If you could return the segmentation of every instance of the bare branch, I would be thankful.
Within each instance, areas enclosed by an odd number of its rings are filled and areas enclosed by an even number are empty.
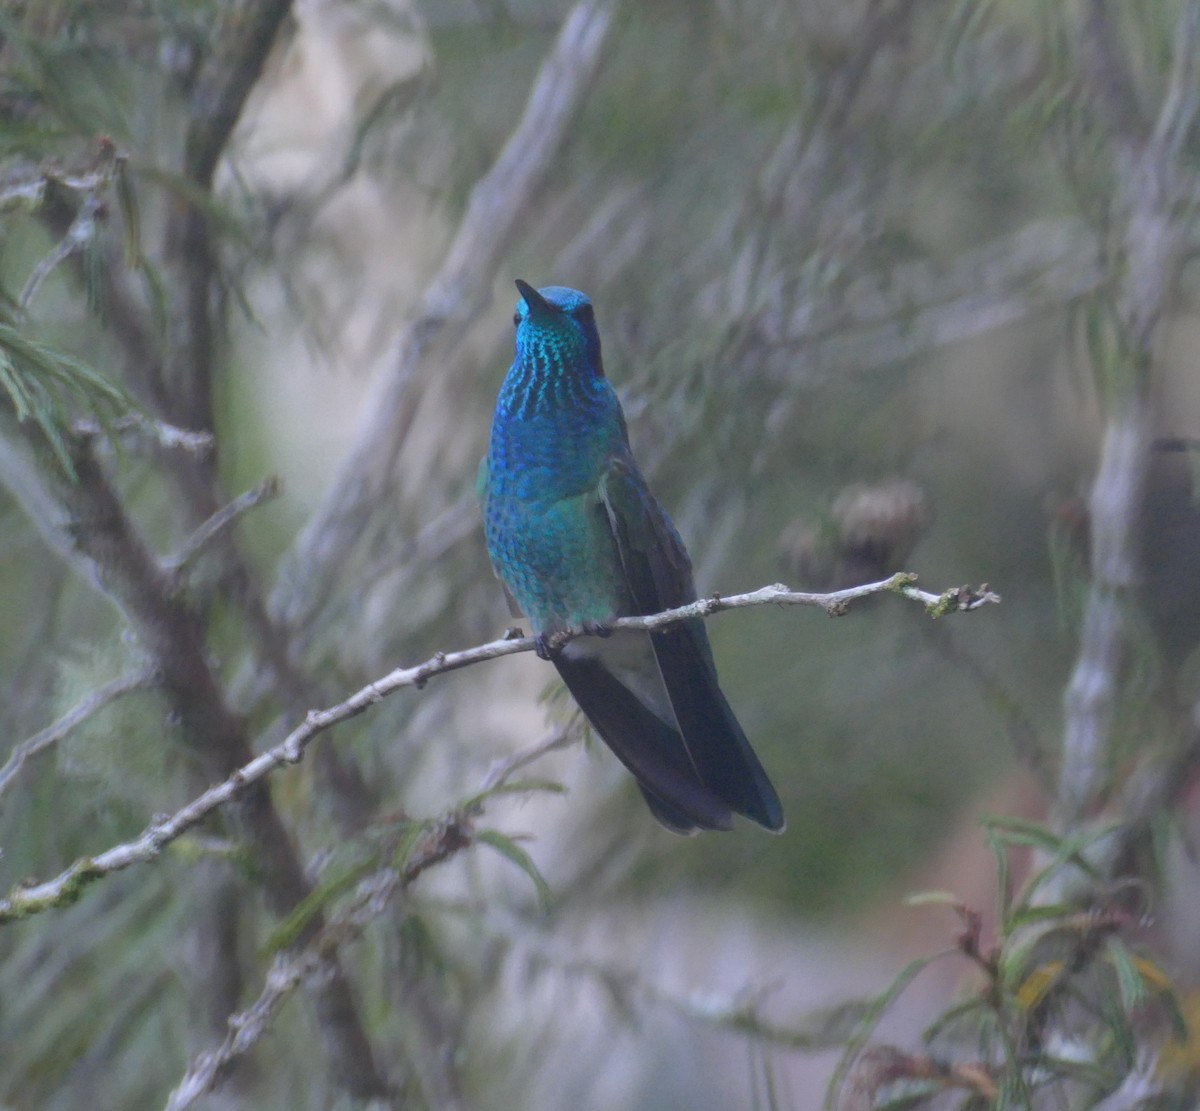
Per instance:
[[[204,457],[213,451],[214,439],[212,433],[181,428],[140,414],[131,413],[111,423],[107,430],[94,420],[85,418],[75,422],[74,429],[80,436],[97,437],[113,433],[120,437],[123,444],[128,440],[150,439],[162,449],[182,451],[198,457]]]
[[[843,1044],[867,1005],[850,1003],[830,1009],[818,1009],[787,1025],[771,1021],[761,1015],[761,1005],[769,989],[749,983],[729,992],[680,993],[666,989],[633,969],[557,950],[544,932],[535,934],[533,943],[529,944],[530,924],[521,920],[518,929],[504,929],[500,936],[511,944],[522,944],[530,961],[556,974],[586,978],[601,986],[623,1008],[636,1001],[675,1012],[687,1021],[746,1036],[784,1049],[796,1051],[819,1051]]]
[[[155,671],[144,669],[117,678],[92,691],[68,712],[52,724],[15,746],[5,764],[0,769],[0,798],[21,771],[26,760],[55,744],[89,718],[125,694],[148,687],[155,679]]]
[[[79,860],[53,880],[14,888],[0,903],[0,923],[35,914],[77,899],[84,886],[104,876],[154,859],[171,843],[221,807],[245,795],[277,768],[299,762],[313,739],[334,726],[359,715],[401,688],[421,689],[433,677],[497,658],[536,649],[533,637],[517,636],[454,652],[439,653],[419,665],[398,669],[360,689],[346,700],[324,710],[313,710],[282,742],[241,766],[222,782],[203,793],[172,815],[153,822],[138,838],[92,857]],[[728,610],[764,605],[800,605],[822,608],[831,616],[843,615],[854,602],[873,595],[895,593],[922,604],[931,617],[973,610],[1001,599],[985,587],[975,590],[963,586],[935,595],[913,587],[914,574],[899,573],[883,581],[825,594],[794,592],[779,583],[745,594],[723,597],[716,595],[656,615],[619,618],[613,629],[650,630]],[[558,644],[585,633],[578,631],[560,635]]]
[[[496,761],[489,770],[483,781],[481,792],[485,793],[505,784],[514,773],[548,753],[567,746],[576,738],[575,732],[569,724],[551,732],[547,737],[533,746]],[[579,715],[572,715],[573,722]]]
[[[1094,107],[1112,135],[1124,147],[1135,145],[1144,138],[1145,124],[1119,33],[1112,25],[1112,0],[1087,0],[1079,34],[1080,68]]]
[[[292,0],[255,0],[227,11],[223,25],[217,29],[215,46],[207,57],[203,73],[191,97],[193,120],[186,139],[185,172],[199,185],[207,189],[211,186],[215,171],[245,104],[261,75],[266,61],[292,8]]]
[[[88,164],[80,169],[68,170],[42,164],[19,163],[7,169],[0,183],[0,212],[13,208],[39,209],[45,201],[47,192],[51,185],[85,195],[98,195],[110,189],[117,174],[121,172],[127,156],[118,150],[110,139],[104,138],[98,141]]]
[[[0,407],[0,479],[10,487],[47,541],[120,609],[161,680],[161,688],[178,717],[184,741],[197,756],[208,779],[232,776],[252,755],[243,722],[230,708],[208,653],[202,621],[176,592],[84,440],[77,440],[72,454],[76,480],[68,479],[49,454],[49,448]],[[256,858],[271,908],[285,915],[310,893],[310,885],[265,782],[250,782],[228,796],[228,814]],[[371,1066],[372,1053],[343,972],[335,967],[319,986],[318,1013],[331,1019],[321,1023],[337,1083],[356,1095],[382,1094],[387,1088]],[[67,872],[50,905],[74,898],[88,881],[128,865],[123,847],[102,857],[79,862]],[[141,840],[145,860],[162,849],[153,824]]]
[[[0,213],[15,208],[38,209],[44,201],[47,183],[45,176],[39,172],[24,172],[10,176],[9,180],[0,183]]]
[[[1072,824],[1082,818],[1105,784],[1109,773],[1106,757],[1118,690],[1118,677],[1125,646],[1125,620],[1123,608],[1138,580],[1133,530],[1142,495],[1149,430],[1146,406],[1133,402],[1108,422],[1089,502],[1091,524],[1092,584],[1081,628],[1079,654],[1064,696],[1065,717],[1062,761],[1058,794],[1065,821]]]
[[[215,41],[205,60],[190,99],[191,123],[184,141],[183,173],[202,194],[212,194],[215,172],[248,99],[261,76],[269,56],[292,9],[292,0],[251,0],[226,9],[213,34]],[[170,388],[158,395],[169,404],[166,413],[179,425],[210,431],[214,426],[212,391],[215,317],[212,300],[217,270],[216,252],[210,237],[208,213],[194,203],[178,209],[175,227],[168,232],[168,245],[182,295],[172,310]]]
[[[1183,137],[1192,124],[1200,101],[1193,88],[1200,44],[1200,0],[1189,0],[1181,14],[1171,80],[1151,136],[1138,143],[1111,118],[1117,142],[1112,166],[1121,197],[1120,260],[1114,315],[1120,338],[1115,369],[1114,386],[1097,471],[1090,494],[1092,581],[1081,631],[1079,655],[1065,694],[1066,717],[1059,791],[1060,819],[1069,826],[1081,820],[1103,790],[1109,774],[1108,750],[1127,635],[1124,608],[1138,582],[1139,568],[1135,541],[1137,518],[1143,499],[1152,434],[1151,391],[1159,324],[1174,297],[1189,232],[1186,223],[1174,217],[1188,175],[1177,165]],[[1117,74],[1123,68],[1107,55],[1119,47],[1109,22],[1111,8],[1101,0],[1093,0],[1088,9],[1083,52],[1096,83],[1105,66]],[[1100,112],[1114,113],[1113,89],[1102,82],[1092,90]]]
[[[270,476],[257,487],[245,492],[225,505],[197,528],[176,553],[163,561],[164,570],[169,574],[177,575],[201,554],[205,548],[231,528],[241,517],[259,505],[278,497],[281,485],[277,477]]]
[[[283,1005],[305,982],[319,976],[326,961],[343,945],[358,939],[398,893],[409,887],[420,874],[474,844],[474,831],[467,815],[452,812],[428,827],[403,869],[383,867],[359,883],[351,903],[331,920],[300,952],[276,959],[259,996],[251,1006],[229,1019],[229,1034],[217,1049],[197,1056],[167,1102],[167,1111],[184,1111],[202,1095],[213,1090],[236,1060],[245,1055],[268,1031]],[[811,1029],[791,1028],[769,1022],[758,1013],[761,991],[744,989],[728,997],[680,996],[646,982],[634,972],[572,957],[555,962],[556,971],[601,981],[610,993],[639,994],[646,1002],[670,1009],[692,1021],[758,1038],[790,1049],[826,1049],[845,1036],[845,1021],[820,1013],[810,1020]],[[493,765],[484,778],[481,795],[503,784],[514,772],[572,740],[571,728],[557,729],[535,745]],[[547,962],[545,946],[537,946],[537,960]]]
[[[1149,145],[1150,158],[1161,164],[1170,165],[1178,159],[1182,145],[1195,119],[1200,101],[1200,4],[1192,0],[1181,9],[1173,40],[1175,52],[1168,88]]]
[[[59,241],[34,267],[18,299],[18,306],[25,311],[45,280],[58,266],[77,252],[85,250],[97,235],[97,224],[102,218],[104,203],[100,196],[92,195],[85,198],[64,236]]]
[[[452,814],[433,824],[419,842],[401,871],[387,866],[361,881],[349,906],[335,917],[298,953],[276,958],[260,996],[249,1008],[229,1018],[229,1034],[219,1049],[199,1055],[190,1065],[184,1077],[168,1099],[166,1111],[183,1111],[216,1087],[229,1068],[264,1036],[284,1004],[303,984],[321,977],[341,946],[360,937],[396,894],[410,886],[422,873],[473,844],[471,825],[461,815]]]

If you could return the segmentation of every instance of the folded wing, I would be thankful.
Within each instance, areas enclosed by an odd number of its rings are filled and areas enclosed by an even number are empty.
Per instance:
[[[607,639],[585,638],[570,642],[556,662],[567,687],[602,738],[636,777],[653,813],[667,827],[683,833],[698,829],[729,829],[735,812],[775,832],[785,826],[781,803],[720,689],[704,622],[695,618],[649,634],[620,632]],[[645,483],[631,458],[614,458],[601,480],[597,509],[607,520],[627,590],[626,604],[618,616],[650,614],[695,600],[695,591],[689,558],[675,529]]]

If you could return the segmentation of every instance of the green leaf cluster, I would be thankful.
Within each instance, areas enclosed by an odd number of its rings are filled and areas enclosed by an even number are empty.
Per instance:
[[[912,905],[944,904],[957,912],[962,928],[953,948],[911,961],[868,1007],[850,1038],[827,1092],[826,1110],[834,1111],[847,1083],[870,1094],[871,1111],[952,1106],[961,1111],[1034,1110],[1042,1106],[1089,1107],[1115,1092],[1130,1075],[1143,1066],[1147,1045],[1186,1041],[1187,1029],[1169,976],[1153,954],[1134,938],[1142,916],[1127,904],[1129,892],[1108,885],[1094,862],[1095,852],[1114,831],[1112,827],[1064,836],[1028,820],[1005,818],[985,821],[984,833],[995,860],[998,892],[993,939],[984,939],[984,915],[945,892],[925,892],[909,898]],[[931,964],[951,957],[972,965],[968,988],[922,1032],[923,1052],[872,1044],[875,1029],[913,980]],[[1022,883],[1014,883],[1011,866],[1014,853],[1031,853],[1036,863]]]
[[[82,414],[92,418],[111,436],[116,420],[136,407],[128,392],[82,360],[28,337],[10,323],[0,323],[0,387],[20,422],[30,421],[39,429],[62,468],[74,479],[75,474],[70,445],[73,435],[73,422]]]

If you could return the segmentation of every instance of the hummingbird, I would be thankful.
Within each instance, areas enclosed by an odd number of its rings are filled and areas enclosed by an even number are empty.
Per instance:
[[[689,603],[697,597],[690,560],[677,530],[649,488],[632,455],[623,410],[604,369],[592,301],[580,291],[558,285],[537,289],[518,279],[515,359],[503,382],[493,418],[489,450],[480,467],[479,484],[489,557],[515,612],[523,612],[532,624],[539,656],[552,662],[591,726],[634,777],[653,815],[671,831],[728,830],[736,813],[774,832],[786,825],[780,800],[719,686],[716,668],[703,620],[693,618],[652,632],[612,628],[618,617],[651,614]],[[563,631],[592,634],[561,642]]]

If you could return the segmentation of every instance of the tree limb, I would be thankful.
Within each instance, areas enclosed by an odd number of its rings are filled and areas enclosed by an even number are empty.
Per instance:
[[[0,902],[0,924],[73,902],[87,885],[107,875],[156,858],[165,847],[220,808],[244,797],[276,769],[299,762],[314,739],[334,726],[355,717],[402,688],[422,689],[431,678],[496,658],[536,650],[536,638],[517,635],[450,653],[441,652],[420,664],[397,669],[360,689],[342,702],[322,710],[311,710],[283,741],[249,761],[170,816],[156,820],[135,840],[118,845],[96,856],[78,860],[56,878],[40,884],[17,886]],[[931,617],[970,611],[1001,600],[984,586],[978,590],[962,587],[936,595],[915,588],[912,574],[899,573],[883,581],[829,593],[794,592],[778,583],[749,593],[725,597],[715,594],[684,606],[645,617],[622,617],[613,623],[613,629],[650,630],[728,610],[767,605],[795,605],[819,607],[831,616],[842,616],[854,602],[878,594],[895,593],[922,604]],[[560,635],[558,645],[585,633],[574,631]]]
[[[280,484],[278,478],[270,476],[253,489],[245,492],[225,505],[201,524],[175,553],[163,561],[164,568],[169,574],[178,575],[210,545],[229,530],[244,515],[261,504],[277,497],[280,491]]]
[[[1109,746],[1126,638],[1124,607],[1131,601],[1140,576],[1135,540],[1138,514],[1142,505],[1152,433],[1151,391],[1159,324],[1176,292],[1188,225],[1174,216],[1187,176],[1178,165],[1181,138],[1194,119],[1200,97],[1183,88],[1195,73],[1200,45],[1200,1],[1190,0],[1182,9],[1171,80],[1150,136],[1128,127],[1127,113],[1112,100],[1118,90],[1101,76],[1122,71],[1109,55],[1119,41],[1111,25],[1111,6],[1103,0],[1092,0],[1086,11],[1081,65],[1092,78],[1096,111],[1110,128],[1118,196],[1119,241],[1124,265],[1114,267],[1118,282],[1111,312],[1119,335],[1111,367],[1096,367],[1096,373],[1114,379],[1098,469],[1088,498],[1091,526],[1092,580],[1082,624],[1079,655],[1064,696],[1066,717],[1059,788],[1060,820],[1068,827],[1078,823],[1099,798],[1109,778]]]
[[[53,549],[60,553],[121,611],[161,681],[161,687],[180,723],[182,736],[210,779],[227,777],[250,759],[251,751],[242,722],[227,704],[208,654],[202,621],[173,588],[173,581],[153,556],[92,453],[90,438],[78,439],[73,448],[74,482],[59,468],[39,432],[16,421],[15,415],[0,405],[0,480],[8,485]],[[230,797],[229,816],[249,844],[259,866],[268,900],[276,914],[287,915],[311,890],[288,833],[264,783],[255,782]],[[385,1095],[388,1087],[373,1067],[371,1050],[354,1005],[349,984],[340,968],[332,967],[322,981],[316,1002],[337,1082],[356,1095]],[[87,860],[74,866],[59,893],[65,902],[77,896],[81,885],[106,870]]]
[[[14,747],[7,761],[0,769],[0,798],[5,793],[21,770],[26,760],[56,743],[89,718],[125,694],[150,686],[156,677],[152,669],[143,669],[119,677],[93,690],[58,720]]]
[[[250,0],[226,10],[224,24],[216,29],[216,44],[207,56],[190,103],[192,122],[184,143],[182,174],[203,194],[212,195],[215,171],[252,90],[257,84],[283,25],[292,10],[292,0]],[[198,206],[190,202],[179,211],[177,227],[168,229],[171,262],[176,270],[183,303],[174,306],[171,351],[168,389],[158,395],[168,404],[167,416],[177,425],[212,432],[214,425],[212,386],[214,350],[214,288],[218,262],[209,231],[209,216]],[[211,472],[216,463],[211,457],[198,462],[201,471]]]
[[[221,1046],[194,1059],[166,1104],[167,1111],[183,1111],[217,1086],[229,1069],[269,1031],[272,1022],[289,998],[304,984],[319,979],[342,945],[359,938],[371,923],[382,914],[394,896],[412,884],[424,872],[473,844],[470,821],[455,813],[443,819],[427,831],[402,869],[383,867],[361,882],[349,906],[323,926],[301,951],[276,958],[260,995],[250,1007],[229,1017],[229,1033]]]

